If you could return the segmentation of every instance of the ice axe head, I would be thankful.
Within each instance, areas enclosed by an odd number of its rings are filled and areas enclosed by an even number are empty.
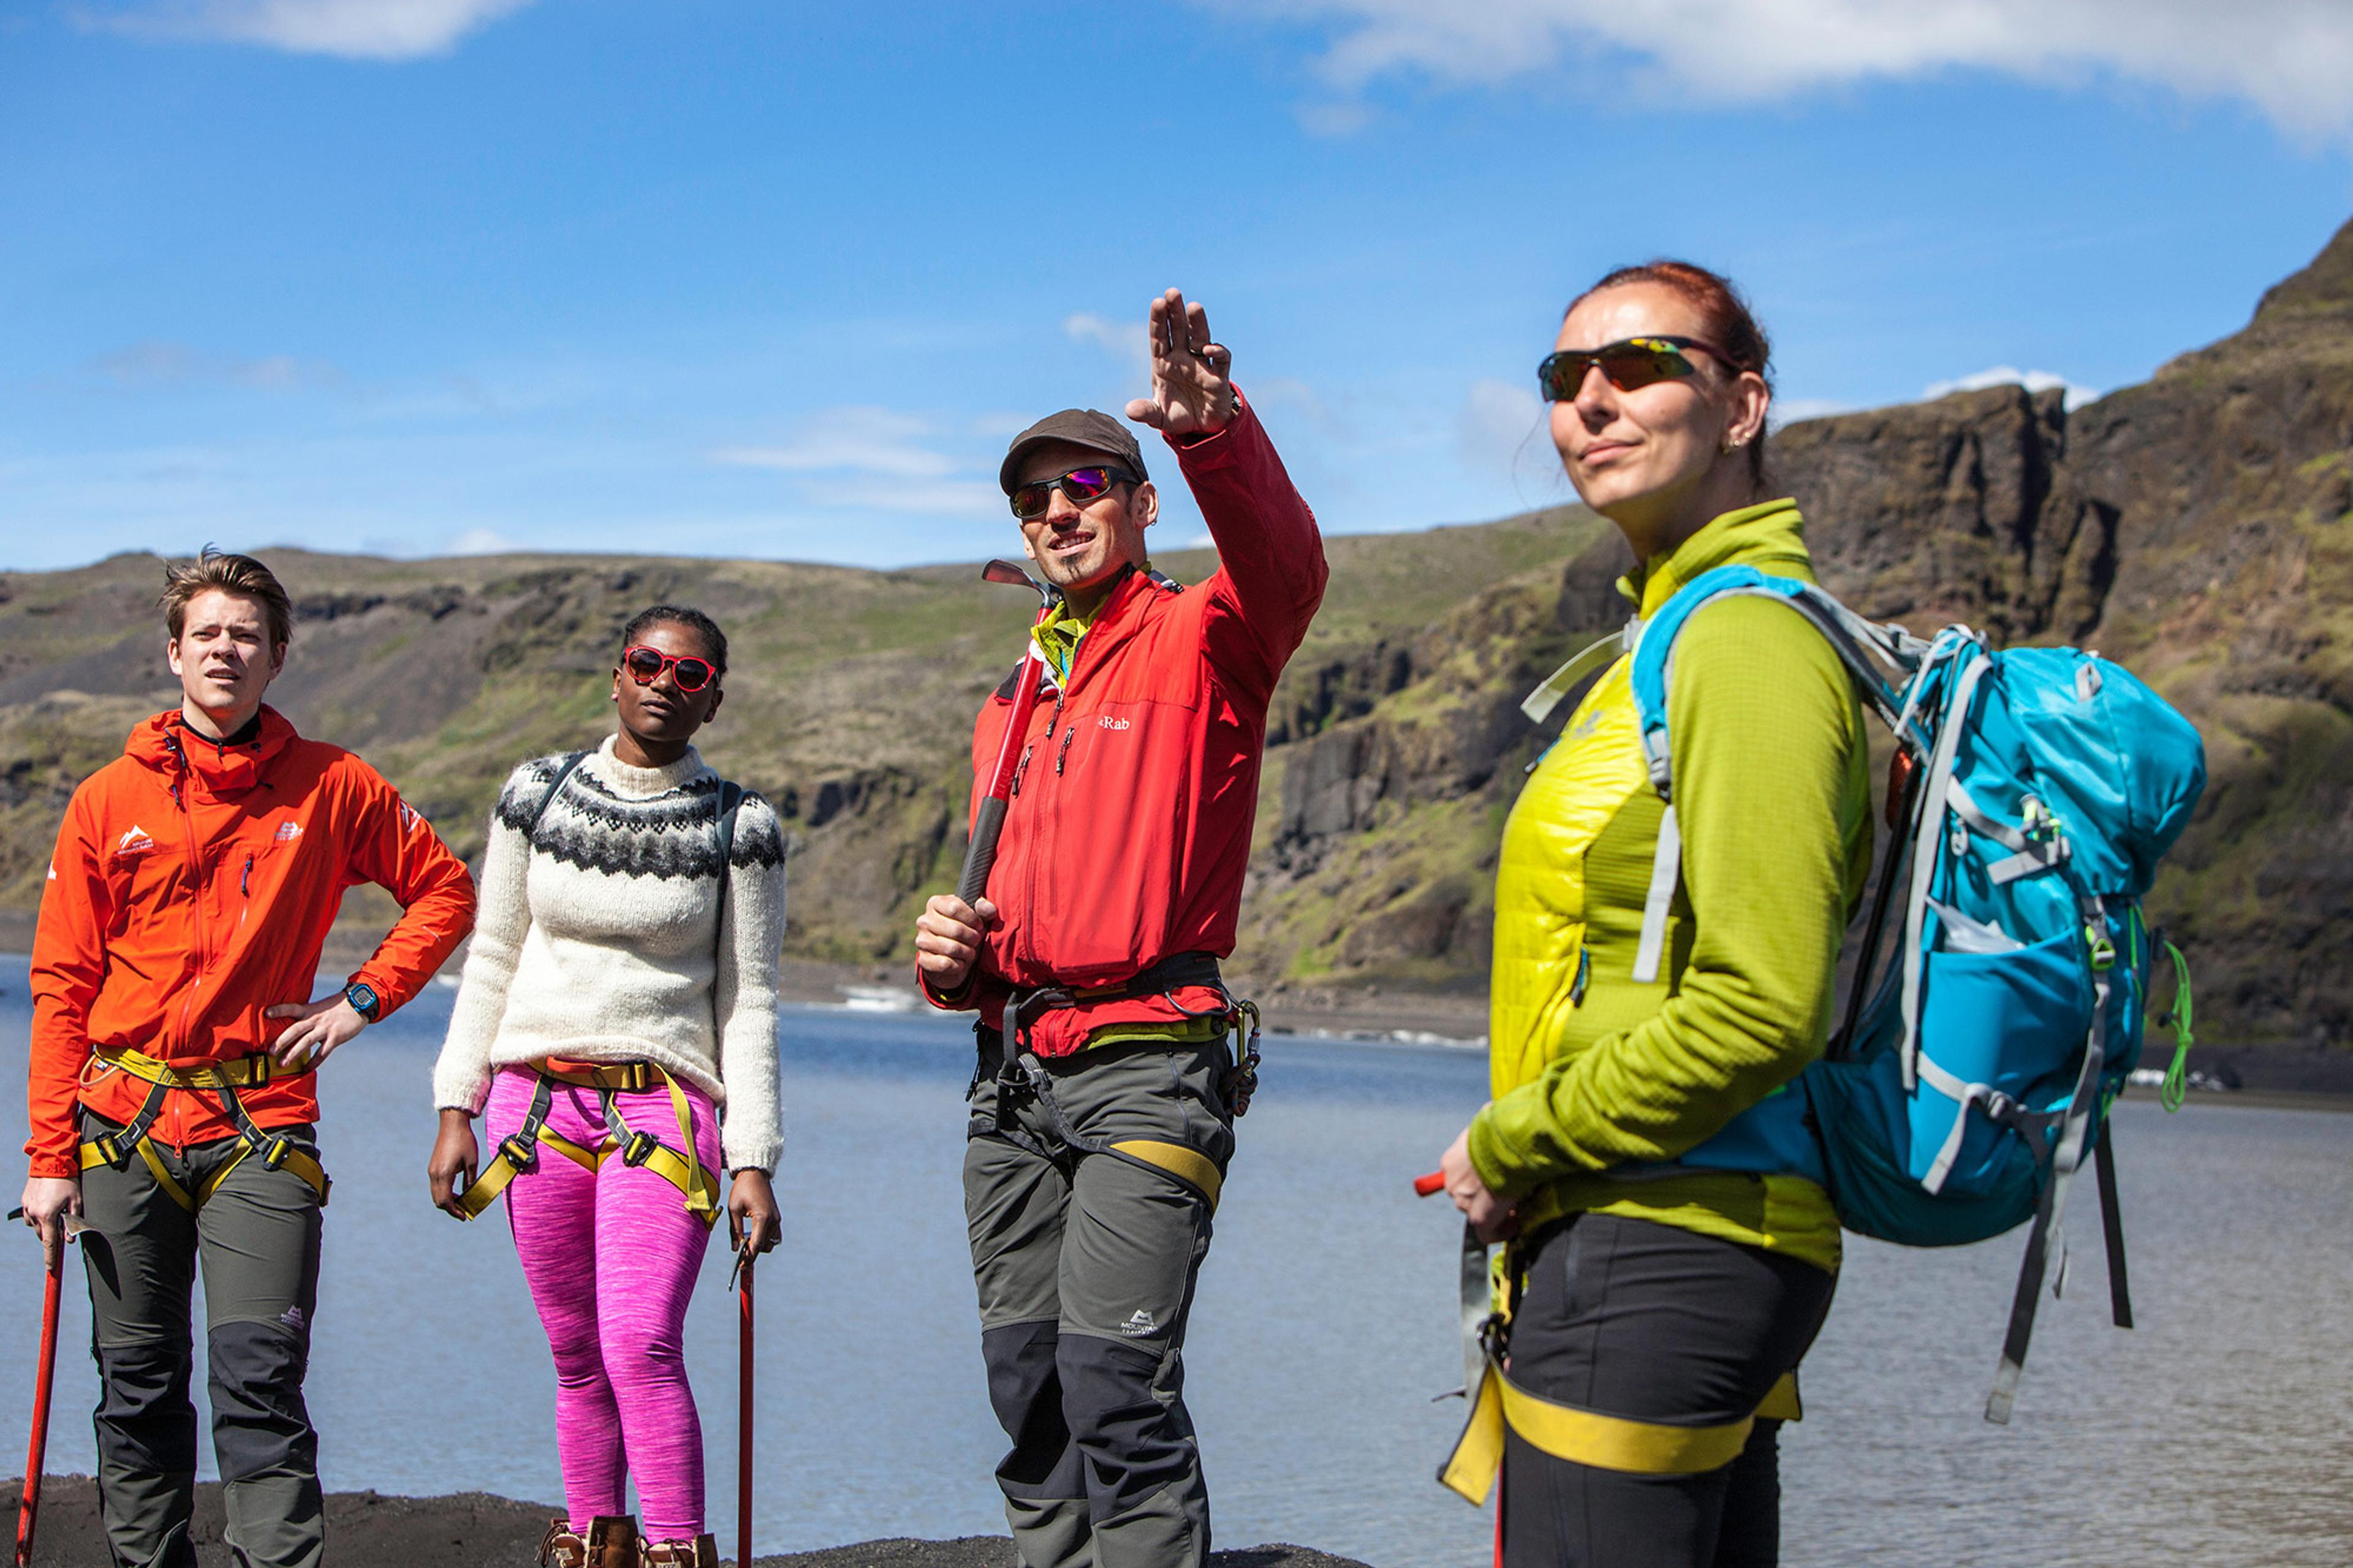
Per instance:
[[[985,581],[1009,585],[1027,585],[1039,595],[1042,607],[1050,607],[1060,597],[1059,593],[1032,576],[1019,565],[1001,558],[989,560],[984,566],[980,574]]]

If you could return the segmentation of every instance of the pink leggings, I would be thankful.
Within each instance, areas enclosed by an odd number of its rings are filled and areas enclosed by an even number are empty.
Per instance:
[[[625,1474],[636,1479],[649,1541],[687,1541],[704,1531],[703,1439],[682,1356],[684,1316],[711,1233],[700,1217],[686,1211],[681,1191],[654,1171],[609,1158],[593,1173],[552,1150],[543,1149],[535,1168],[516,1177],[504,1194],[520,1261],[553,1351],[557,1374],[557,1440],[570,1521],[584,1535],[592,1518],[626,1514]],[[607,1137],[596,1091],[557,1084],[545,1126],[572,1142],[593,1149]],[[537,1074],[512,1067],[498,1073],[485,1110],[486,1143],[491,1147],[520,1129],[533,1098]],[[624,1121],[676,1148],[680,1135],[669,1089],[658,1083],[646,1090],[615,1094]],[[720,1170],[714,1107],[699,1089],[681,1085],[690,1103],[698,1157],[706,1170]]]

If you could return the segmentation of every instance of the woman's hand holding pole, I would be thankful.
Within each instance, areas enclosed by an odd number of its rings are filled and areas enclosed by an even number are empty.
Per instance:
[[[446,1108],[440,1111],[440,1128],[427,1165],[432,1200],[436,1207],[461,1220],[467,1217],[458,1195],[473,1184],[479,1173],[480,1152],[470,1117],[462,1110]],[[464,1178],[462,1186],[457,1180],[461,1172]]]

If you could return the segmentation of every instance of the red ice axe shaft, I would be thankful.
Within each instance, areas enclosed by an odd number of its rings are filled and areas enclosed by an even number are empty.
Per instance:
[[[739,1285],[739,1361],[740,1366],[737,1555],[738,1568],[749,1568],[753,1561],[752,1543],[754,1405],[754,1335],[753,1257],[747,1250],[742,1258]]]
[[[30,1568],[41,1479],[43,1476],[51,1392],[54,1379],[57,1333],[60,1311],[63,1246],[65,1237],[60,1237],[58,1246],[47,1251],[42,1325],[37,1355],[37,1379],[28,1456],[26,1463],[14,1560],[15,1568]]]
[[[1044,670],[1043,661],[1033,639],[1017,673],[1012,706],[991,774],[988,788],[975,816],[968,847],[956,889],[957,899],[974,907],[984,895],[1021,755],[1027,744],[1027,732]],[[1055,603],[1051,593],[1011,563],[992,560],[982,569],[985,581],[1029,584],[1041,595],[1040,621]]]

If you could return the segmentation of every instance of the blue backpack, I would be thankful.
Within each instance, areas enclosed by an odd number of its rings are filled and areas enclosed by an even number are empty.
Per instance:
[[[1707,1168],[1799,1172],[1822,1183],[1845,1228],[1897,1244],[1929,1247],[1975,1243],[2032,1221],[1988,1420],[2007,1422],[2070,1181],[2090,1152],[2098,1170],[2115,1321],[2131,1325],[2105,1111],[2139,1059],[2154,945],[2138,904],[2203,791],[2203,745],[2193,725],[2121,666],[2072,647],[1989,648],[1981,634],[1954,626],[1925,643],[1898,626],[1868,623],[1815,585],[1731,565],[1699,575],[1619,646],[1633,646],[1631,684],[1652,784],[1672,809],[1666,704],[1675,637],[1693,613],[1724,594],[1772,596],[1808,618],[1839,653],[1864,700],[1897,737],[1886,818],[1897,830],[1876,887],[1846,1016],[1820,1061],[1677,1162]],[[2165,942],[2176,973],[2177,1047],[2165,1100],[2175,1109],[2189,1042],[2187,971],[2178,949]],[[1644,930],[1663,931],[1680,867],[1662,864],[1653,876]],[[1901,930],[1895,955],[1874,978],[1884,931]],[[1662,862],[1676,854],[1670,826],[1661,831]]]

